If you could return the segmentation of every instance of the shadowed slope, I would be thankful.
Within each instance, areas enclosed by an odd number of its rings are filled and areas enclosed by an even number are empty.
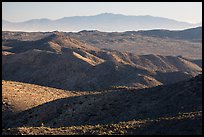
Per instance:
[[[112,87],[113,86],[127,86],[139,88],[149,87],[176,82],[182,80],[192,77],[202,72],[200,67],[193,63],[180,57],[153,55],[154,54],[146,55],[136,55],[131,53],[115,51],[102,50],[68,37],[60,32],[53,32],[53,34],[40,40],[32,41],[22,41],[12,44],[11,48],[6,50],[16,54],[7,54],[2,56],[2,78],[6,80],[18,81],[46,86],[70,90],[98,90]],[[178,77],[168,77],[172,73],[176,73]],[[162,79],[169,79],[165,80]]]
[[[5,119],[2,119],[5,124],[6,129],[3,130],[3,134],[11,135],[12,134],[61,134],[201,134],[202,124],[202,75],[201,75],[189,80],[166,86],[155,87],[150,89],[136,90],[125,90],[109,91],[98,93],[94,92],[90,93],[86,92],[81,93],[73,92],[66,92],[55,89],[15,82],[9,82],[3,81],[3,99],[7,104],[9,101],[11,106],[15,106],[18,102],[24,103],[23,102],[28,101],[31,106],[25,107],[25,110],[15,115],[9,116]],[[38,102],[40,95],[46,103],[42,104]],[[23,95],[25,92],[28,98],[17,98]],[[13,101],[8,95],[16,96]],[[57,97],[57,93],[58,93],[66,98]],[[32,102],[40,104],[36,106],[32,106]],[[13,90],[12,86],[16,88],[21,90]],[[30,98],[34,99],[31,102],[27,99]],[[13,94],[9,94],[12,90]],[[17,109],[13,109],[14,113]],[[11,129],[7,127],[15,127]],[[2,110],[3,114],[6,112]],[[51,97],[50,99],[45,97]],[[3,106],[4,109],[5,102]]]
[[[199,112],[179,113],[178,115],[171,117],[162,117],[157,119],[139,120],[133,120],[125,122],[121,122],[117,124],[99,125],[74,126],[68,127],[53,128],[47,127],[24,127],[4,129],[2,135],[83,135],[136,135],[201,135],[202,133],[202,122],[201,124],[202,116],[202,111],[197,111]]]
[[[173,116],[181,112],[185,112],[202,111],[202,79],[201,75],[188,81],[180,82],[172,85],[155,87],[150,89],[136,90],[129,90],[125,89],[121,90],[110,90],[95,94],[89,94],[78,96],[67,97],[48,102],[43,104],[24,111],[20,113],[11,119],[8,119],[6,127],[27,126],[40,126],[43,122],[45,126],[56,127],[78,125],[84,125],[89,124],[93,125],[98,124],[102,124],[115,123],[123,121],[128,121],[134,119],[136,120],[149,118],[154,119],[160,117],[168,117]],[[17,95],[22,93],[16,92]]]

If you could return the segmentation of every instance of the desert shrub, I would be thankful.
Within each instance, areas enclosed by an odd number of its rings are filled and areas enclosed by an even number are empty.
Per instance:
[[[81,102],[80,100],[79,104],[83,104],[82,100]]]

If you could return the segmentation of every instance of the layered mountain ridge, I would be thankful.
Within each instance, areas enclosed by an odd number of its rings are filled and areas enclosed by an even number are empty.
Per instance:
[[[153,134],[158,135],[202,135],[202,40],[200,36],[202,31],[199,27],[193,29],[178,31],[168,31],[162,30],[115,32],[109,33],[96,30],[84,30],[76,33],[70,32],[18,32],[2,31],[2,126],[3,128],[2,135],[113,135],[149,135]],[[44,20],[44,22],[49,22],[49,20]]]
[[[43,85],[58,88],[70,90],[97,90],[109,88],[116,86],[128,86],[138,88],[150,87],[159,85],[172,83],[198,75],[202,72],[202,68],[190,61],[178,56],[166,56],[150,54],[151,55],[137,55],[132,53],[107,50],[98,48],[79,41],[75,39],[71,38],[60,32],[55,32],[52,34],[39,40],[31,41],[11,41],[11,43],[7,42],[3,43],[3,46],[10,46],[10,49],[3,49],[3,52],[9,52],[13,54],[4,54],[2,60],[3,66],[2,70],[3,74],[3,79]]]

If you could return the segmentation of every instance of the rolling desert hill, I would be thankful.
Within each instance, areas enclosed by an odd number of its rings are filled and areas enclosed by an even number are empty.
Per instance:
[[[147,36],[151,36],[163,38],[167,38],[165,37],[176,39],[186,40],[194,42],[201,42],[202,44],[202,27],[195,27],[197,28],[192,28],[184,30],[177,31],[161,30],[154,30],[144,31],[140,31],[136,32],[136,33]]]
[[[2,20],[2,30],[7,31],[25,31],[29,32],[33,31],[37,32],[38,31],[53,31],[57,30],[62,31],[79,31],[83,29],[86,30],[90,30],[94,29],[102,31],[107,31],[111,32],[116,31],[124,31],[139,30],[160,29],[172,29],[176,30],[181,29],[185,29],[198,26],[198,24],[193,24],[185,22],[178,21],[171,19],[160,17],[156,17],[148,15],[140,16],[134,16],[118,14],[108,13],[104,13],[100,14],[91,16],[80,16],[66,17],[54,20],[46,19],[34,19],[22,22],[11,22],[4,20]]]
[[[69,92],[62,90],[48,87],[44,87],[36,85],[24,83],[17,82],[11,81],[4,81],[3,79],[2,84],[2,90],[4,91],[2,94],[2,117],[3,121],[2,126],[4,127],[6,123],[7,125],[6,119],[11,118],[18,113],[22,112],[29,109],[36,107],[48,102],[53,101],[57,99],[68,97],[90,94],[92,92],[81,92],[69,91]]]
[[[202,31],[201,27],[197,27],[199,28],[195,28],[184,30],[179,31],[161,30],[135,31],[129,31],[118,33],[120,32],[101,32],[96,30],[90,31],[86,31],[86,30],[75,33],[71,32],[65,34],[68,35],[68,36],[85,42],[93,46],[100,48],[116,50],[127,52],[129,52],[139,54],[151,54],[175,56],[182,56],[188,58],[198,59],[202,59]]]
[[[13,118],[2,119],[5,123],[3,132],[2,134],[53,134],[59,135],[60,134],[172,134],[184,134],[189,135],[202,134],[202,75],[199,75],[194,78],[169,85],[163,85],[151,88],[138,90],[134,89],[129,89],[107,90],[103,92],[81,92],[65,91],[57,89],[17,82],[7,81],[3,81],[2,85],[3,91],[2,98],[4,102],[3,104],[2,114],[6,113],[7,107],[9,103],[14,114],[15,113],[20,103],[25,103],[29,105],[11,116]],[[31,96],[34,100],[28,100]],[[39,102],[40,98],[43,100]]]
[[[117,32],[103,32],[96,30],[89,31],[85,30],[76,33],[70,32],[22,32],[2,31],[2,124],[3,130],[2,135],[78,135],[84,134],[89,135],[119,135],[123,134],[128,135],[148,135],[152,134],[161,135],[202,135],[202,129],[202,34],[202,30],[200,27],[180,31],[158,30]],[[113,18],[114,14],[103,14],[98,17],[105,19],[109,16]],[[25,23],[25,29],[28,22],[35,25],[41,20],[31,20]],[[47,23],[49,24],[50,20],[43,20],[42,24]],[[64,18],[64,23],[71,18]]]
[[[195,63],[197,65],[202,68],[202,59],[193,59],[185,58],[185,59],[190,61],[191,62]]]
[[[88,44],[101,49],[118,50],[123,52],[127,52],[139,54],[151,54],[175,56],[181,56],[186,58],[197,59],[202,59],[202,27],[194,28],[179,31],[161,30],[135,31],[117,32],[102,32],[95,30],[89,30],[91,31],[84,30],[76,33],[70,32],[60,32],[69,37]],[[56,32],[20,32],[2,31],[2,37],[3,51],[7,50],[20,41],[25,41],[24,45],[30,41],[34,41],[42,39],[51,35]]]
[[[101,49],[70,37],[61,32],[53,32],[53,33],[40,39],[29,41],[23,41],[15,39],[14,40],[4,39],[3,42],[2,67],[2,79],[34,84],[69,90],[83,90],[89,91],[105,89],[117,86],[125,86],[139,88],[151,87],[164,84],[168,84],[188,79],[202,73],[202,68],[194,63],[179,56],[167,56],[151,54],[147,55],[141,55],[113,50]]]

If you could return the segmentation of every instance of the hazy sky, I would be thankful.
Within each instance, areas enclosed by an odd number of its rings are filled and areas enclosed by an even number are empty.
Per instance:
[[[46,18],[51,19],[58,19],[63,17],[74,16],[83,16],[94,15],[107,12],[112,13],[128,15],[149,15],[168,18],[191,23],[197,23],[202,22],[202,2],[2,2],[2,18],[9,21],[17,22],[24,21],[32,19]]]

